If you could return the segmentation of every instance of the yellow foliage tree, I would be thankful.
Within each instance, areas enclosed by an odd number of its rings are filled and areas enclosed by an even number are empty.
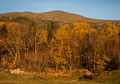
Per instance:
[[[16,56],[13,57],[9,56],[5,56],[3,57],[2,57],[1,61],[3,66],[6,68],[11,69],[13,69],[17,67],[18,59],[18,57]]]
[[[105,69],[105,67],[110,60],[111,62],[111,59],[107,56],[106,55],[94,54],[95,55],[91,57],[93,58],[90,60],[90,67],[91,65],[90,70],[95,73],[99,73]]]
[[[55,36],[52,40],[51,44],[51,48],[50,53],[51,51],[51,55],[52,61],[54,66],[54,63],[57,71],[59,68],[61,69],[69,68],[71,68],[67,66],[69,62],[69,60],[73,60],[71,59],[72,55],[72,50],[70,46],[69,41],[68,41],[70,37],[70,28],[68,24],[66,24],[59,29],[58,30]]]

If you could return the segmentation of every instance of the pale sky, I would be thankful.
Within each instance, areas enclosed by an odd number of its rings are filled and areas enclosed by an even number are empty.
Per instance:
[[[0,0],[0,13],[13,12],[45,12],[55,10],[60,10],[68,12],[74,13],[85,16],[90,18],[105,19],[120,20],[120,0]]]

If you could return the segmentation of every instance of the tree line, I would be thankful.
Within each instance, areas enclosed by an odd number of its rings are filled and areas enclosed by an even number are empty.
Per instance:
[[[76,22],[72,24],[61,24],[60,26],[56,26],[56,25],[57,24],[52,22],[47,25],[43,26],[41,26],[35,23],[26,24],[22,24],[13,22],[0,22],[0,67],[4,69],[14,69],[19,67],[20,68],[27,71],[46,71],[50,69],[57,71],[62,70],[60,71],[67,70],[73,71],[71,70],[87,69],[92,72],[95,73],[99,73],[104,70],[112,70],[117,69],[120,65],[120,28],[114,24],[112,23],[106,23],[106,25],[101,28],[100,29],[87,22]]]

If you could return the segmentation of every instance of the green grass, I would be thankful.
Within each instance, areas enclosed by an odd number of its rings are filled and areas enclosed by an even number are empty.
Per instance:
[[[12,75],[14,74],[4,73],[0,73],[0,84],[120,84],[120,70],[115,70],[117,71],[113,71],[109,73],[110,72],[104,72],[97,78],[93,80],[89,80],[81,79],[83,80],[78,80],[77,77],[69,78],[44,78],[37,74],[38,75],[33,74],[35,75],[31,74],[18,74],[18,75],[16,74]]]

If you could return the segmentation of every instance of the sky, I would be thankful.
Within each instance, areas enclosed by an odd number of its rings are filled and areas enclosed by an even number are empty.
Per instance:
[[[120,20],[120,0],[0,0],[0,13],[17,12],[44,12],[56,10],[60,10],[73,13],[85,16],[90,18],[103,19]]]

